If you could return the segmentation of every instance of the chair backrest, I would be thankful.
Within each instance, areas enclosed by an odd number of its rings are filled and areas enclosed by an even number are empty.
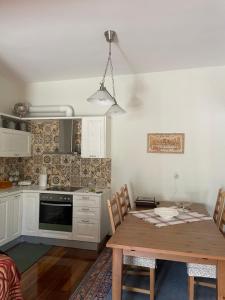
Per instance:
[[[220,221],[219,228],[222,234],[225,236],[225,209],[224,207]]]
[[[218,192],[217,200],[216,203],[213,216],[214,221],[219,228],[219,226],[221,217],[223,210],[224,205],[225,193],[221,187]]]
[[[126,216],[128,212],[128,208],[125,195],[123,187],[122,189],[121,187],[120,192],[117,192],[116,195],[117,200],[118,204],[119,211],[121,222],[123,221],[125,216]]]
[[[115,232],[117,228],[121,223],[121,220],[118,205],[118,201],[116,195],[114,195],[111,200],[107,200],[108,209],[110,220],[112,231],[112,233],[116,233]]]
[[[128,209],[129,211],[131,208],[130,198],[129,194],[127,184],[125,184],[123,188],[124,188],[125,197]]]

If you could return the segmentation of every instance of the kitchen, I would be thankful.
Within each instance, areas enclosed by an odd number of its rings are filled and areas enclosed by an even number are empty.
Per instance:
[[[172,3],[148,1],[89,1],[54,1],[54,5],[49,1],[11,1],[2,0],[0,6],[0,186],[0,248],[4,252],[11,250],[21,254],[17,261],[24,263],[24,259],[33,256],[32,262],[27,270],[22,270],[22,287],[25,299],[67,299],[79,285],[99,256],[99,252],[111,233],[107,208],[107,199],[127,183],[132,207],[137,196],[147,196],[160,202],[182,200],[203,204],[212,216],[218,189],[224,185],[225,177],[223,165],[225,148],[224,139],[224,80],[225,74],[224,57],[225,45],[221,35],[224,25],[224,3],[219,0],[216,4],[211,1],[182,1],[172,0]],[[183,149],[177,154],[153,152],[148,151],[148,135],[161,134],[180,134],[183,138]],[[114,100],[110,105],[100,105],[92,101],[95,92],[105,92]],[[16,115],[14,108],[20,102],[31,109],[25,116]],[[124,112],[119,116],[108,117],[108,111],[115,106]],[[108,272],[105,280],[101,281],[109,287],[109,299],[111,300],[111,283]],[[110,264],[111,257],[105,248],[107,256],[101,261],[105,265]],[[99,273],[104,276],[102,264]],[[37,250],[41,254],[34,259]],[[24,245],[28,248],[17,248]]]
[[[22,236],[24,241],[35,241],[35,236],[39,241],[46,242],[45,238],[56,239],[57,244],[66,245],[75,246],[79,243],[80,249],[83,241],[83,248],[96,250],[98,246],[104,239],[108,233],[106,206],[106,200],[110,193],[111,169],[111,161],[109,157],[109,149],[110,145],[106,145],[107,137],[110,133],[109,123],[105,117],[96,117],[92,116],[67,120],[58,118],[43,120],[20,120],[14,119],[16,129],[21,122],[26,122],[26,131],[0,127],[2,144],[5,147],[0,154],[1,158],[1,180],[8,179],[13,183],[14,187],[1,190],[1,216],[1,223],[0,246],[12,241],[18,242],[15,238]],[[26,133],[28,138],[24,140],[25,145],[21,144],[19,148],[15,135]],[[13,117],[9,117],[1,114],[4,126],[13,122]],[[95,135],[94,141],[96,145],[89,141]],[[16,177],[11,174],[19,174],[20,180]],[[22,154],[20,147],[27,150]],[[11,214],[5,219],[8,210]],[[78,151],[73,153],[75,146]],[[89,130],[90,125],[92,129],[90,135]],[[68,150],[64,147],[69,144]],[[55,244],[53,239],[50,244]],[[10,148],[6,149],[8,144]]]

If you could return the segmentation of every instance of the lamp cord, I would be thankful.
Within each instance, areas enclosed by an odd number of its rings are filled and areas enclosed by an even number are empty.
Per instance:
[[[115,86],[114,81],[113,70],[113,66],[111,56],[110,58],[110,65],[111,77],[112,83],[113,93],[113,97],[116,104],[117,104],[116,100],[115,97],[116,99]]]
[[[107,72],[108,68],[111,58],[111,42],[109,42],[109,48],[107,61],[103,76],[101,83],[101,85],[104,85],[105,79]]]
[[[109,46],[108,57],[106,65],[103,76],[101,83],[101,85],[104,85],[105,79],[108,69],[109,65],[110,67],[110,71],[112,83],[113,95],[113,99],[114,97],[115,104],[117,104],[116,100],[115,97],[116,99],[115,87],[113,73],[112,54],[111,56],[112,52],[111,51],[111,42],[109,42]]]

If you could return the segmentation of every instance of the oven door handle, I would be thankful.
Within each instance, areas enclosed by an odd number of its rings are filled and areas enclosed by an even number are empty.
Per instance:
[[[46,202],[41,202],[40,205],[49,206],[65,207],[72,207],[72,204],[59,204],[61,203],[58,204]]]

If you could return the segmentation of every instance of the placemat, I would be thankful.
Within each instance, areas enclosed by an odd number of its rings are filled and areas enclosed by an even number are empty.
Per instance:
[[[152,224],[153,224],[157,227],[162,227],[171,225],[175,225],[184,223],[188,223],[206,220],[210,220],[213,218],[208,216],[207,215],[196,212],[190,211],[186,209],[184,210],[178,209],[179,213],[179,215],[169,220],[166,220],[162,218],[154,213],[154,208],[150,210],[132,211],[128,212],[134,215],[134,216]],[[176,208],[174,206],[170,208]]]

